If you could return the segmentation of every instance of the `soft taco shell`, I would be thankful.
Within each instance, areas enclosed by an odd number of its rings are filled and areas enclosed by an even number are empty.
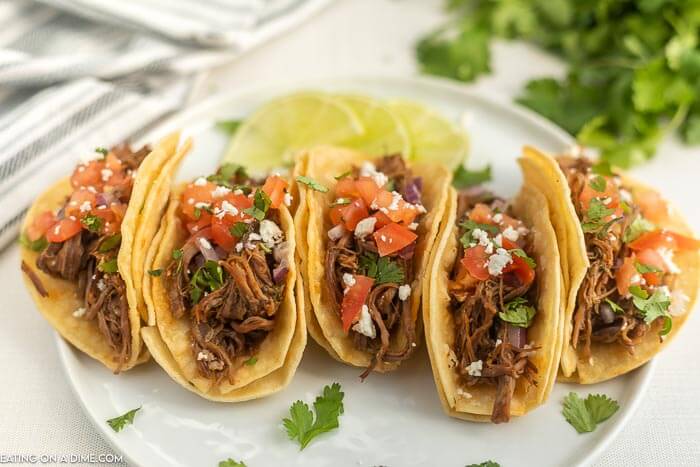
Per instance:
[[[335,358],[345,363],[361,367],[370,366],[372,355],[355,348],[351,338],[343,331],[341,321],[333,309],[331,296],[325,286],[325,276],[324,260],[327,249],[327,232],[331,227],[328,215],[329,206],[334,200],[333,188],[336,183],[334,176],[347,171],[355,165],[376,159],[376,157],[347,149],[331,147],[319,147],[310,150],[300,156],[300,163],[306,164],[306,170],[297,170],[302,174],[308,176],[331,189],[325,193],[314,191],[303,185],[299,186],[300,195],[305,200],[306,208],[300,204],[297,219],[302,229],[306,221],[306,245],[300,249],[303,267],[302,271],[310,300],[312,309],[308,314],[307,324],[313,338]],[[442,165],[424,163],[411,165],[414,174],[424,178],[422,200],[427,212],[417,230],[419,237],[414,258],[415,270],[411,296],[413,315],[416,320],[416,329],[420,329],[418,317],[421,300],[422,284],[431,250],[436,239],[440,221],[444,212],[451,175]],[[390,343],[390,348],[396,348],[406,338],[401,331]],[[374,370],[387,371],[397,368],[397,364],[387,364],[379,362]]]
[[[582,359],[571,345],[572,318],[579,286],[588,269],[588,259],[582,229],[570,196],[570,191],[564,175],[554,158],[531,148],[525,148],[522,163],[527,183],[538,185],[547,198],[552,214],[552,223],[557,231],[574,232],[569,237],[558,237],[559,247],[569,253],[569,277],[580,278],[578,282],[572,281],[569,290],[566,309],[562,361],[560,380],[589,384],[603,381],[626,373],[644,364],[671,342],[687,319],[695,301],[700,283],[700,256],[697,251],[678,251],[674,256],[674,261],[682,271],[676,278],[674,290],[678,290],[688,296],[689,301],[684,314],[672,317],[673,325],[671,332],[660,341],[658,334],[661,325],[657,322],[646,334],[642,342],[634,347],[634,353],[630,353],[624,346],[617,344],[592,343],[590,360]],[[677,210],[671,208],[668,223],[660,226],[692,237],[692,231]],[[634,197],[639,193],[655,190],[623,175],[622,182]]]
[[[48,292],[48,296],[42,296],[36,289],[27,275],[23,274],[26,285],[40,312],[59,333],[64,338],[77,348],[100,362],[113,371],[125,371],[148,359],[148,352],[142,350],[142,343],[140,334],[141,320],[137,309],[138,293],[135,289],[130,267],[133,257],[142,257],[142,252],[134,247],[133,243],[142,209],[148,203],[151,184],[158,174],[159,170],[174,154],[179,138],[178,132],[167,136],[155,145],[154,149],[144,160],[139,168],[125,216],[121,225],[122,240],[117,259],[119,272],[126,286],[131,334],[131,358],[119,366],[116,353],[112,350],[100,331],[95,320],[86,320],[74,317],[72,314],[76,309],[84,306],[83,297],[77,296],[77,283],[52,277],[39,269],[35,264],[39,254],[26,248],[21,248],[21,260],[31,272],[37,276]],[[41,194],[29,209],[22,225],[22,231],[26,230],[36,215],[47,210],[54,211],[62,206],[73,190],[68,178],[60,181]]]
[[[489,422],[495,399],[495,387],[488,385],[479,385],[460,390],[457,372],[453,369],[455,328],[454,318],[449,308],[448,280],[458,253],[456,217],[457,197],[455,190],[450,189],[447,209],[438,243],[432,256],[428,273],[429,280],[424,285],[423,312],[426,334],[426,340],[436,385],[444,410],[451,416],[472,421]],[[534,323],[528,330],[528,340],[541,348],[530,359],[537,369],[536,386],[526,387],[524,381],[518,381],[511,405],[511,415],[522,416],[546,400],[554,384],[561,350],[562,321],[559,305],[561,294],[560,260],[554,232],[550,224],[545,198],[535,189],[525,185],[512,205],[516,215],[534,233],[533,256],[537,264],[536,284],[538,293]]]
[[[295,259],[295,232],[291,216],[285,206],[280,206],[280,224],[289,245],[289,270],[285,286],[285,295],[276,316],[276,327],[263,341],[256,354],[257,360],[254,366],[242,365],[236,372],[236,378],[233,384],[227,380],[217,383],[199,374],[191,345],[189,317],[175,318],[171,311],[166,289],[161,277],[149,278],[144,284],[150,327],[144,330],[144,340],[155,359],[171,377],[189,390],[209,399],[232,402],[258,398],[279,390],[288,384],[298,365],[306,343],[306,325],[304,319],[304,300],[302,295],[295,296],[297,273]],[[160,244],[151,246],[157,250],[152,255],[154,259],[149,269],[166,269],[172,258],[172,252],[183,244],[188,235],[177,213],[184,184],[173,191],[160,233]]]

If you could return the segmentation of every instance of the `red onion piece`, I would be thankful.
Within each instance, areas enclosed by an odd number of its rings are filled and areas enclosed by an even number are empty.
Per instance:
[[[412,204],[418,204],[421,202],[422,184],[422,177],[415,177],[405,188],[403,195],[406,201]]]
[[[401,258],[405,260],[409,260],[414,256],[415,252],[416,243],[415,241],[405,247],[398,252],[397,255]]]
[[[599,307],[599,314],[602,321],[606,324],[610,324],[614,322],[616,318],[615,314],[609,304],[603,301]]]
[[[527,329],[522,327],[514,326],[508,323],[505,323],[508,342],[515,347],[521,348],[527,344]]]
[[[280,265],[274,268],[273,271],[273,279],[276,284],[280,284],[281,283],[285,280],[289,270],[287,266],[285,265],[280,264]]]
[[[215,249],[211,245],[208,240],[204,239],[205,238],[201,237],[194,241],[196,245],[206,260],[218,261],[220,258]]]

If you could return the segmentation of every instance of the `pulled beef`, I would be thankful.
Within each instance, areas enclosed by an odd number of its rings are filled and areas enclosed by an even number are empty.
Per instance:
[[[573,327],[571,341],[573,347],[580,350],[581,356],[586,359],[591,358],[591,342],[610,343],[619,343],[626,346],[632,353],[635,345],[639,343],[650,327],[638,313],[631,299],[620,296],[616,288],[615,270],[628,254],[627,247],[622,241],[622,235],[635,217],[637,209],[632,206],[633,213],[624,215],[621,221],[610,227],[610,235],[601,236],[595,232],[584,232],[585,244],[590,265],[578,292],[576,304],[572,319]],[[571,198],[579,218],[583,221],[585,214],[579,198],[587,183],[592,163],[589,159],[561,156],[557,160],[567,179],[571,192]],[[611,323],[609,312],[601,313],[603,307],[609,307],[604,299],[609,299],[621,306],[624,312],[615,314]]]
[[[224,272],[224,282],[222,286],[204,295],[197,303],[193,302],[190,292],[192,276],[203,262],[202,255],[195,243],[197,237],[191,237],[182,247],[182,259],[171,262],[166,270],[165,277],[171,310],[177,318],[190,317],[190,331],[193,341],[193,351],[201,375],[219,382],[226,378],[233,384],[236,370],[240,367],[239,359],[251,356],[275,326],[275,317],[284,295],[284,283],[278,284],[274,282],[273,271],[277,264],[272,254],[267,254],[259,248],[251,249],[244,248],[239,252],[233,251],[218,262]],[[246,241],[245,235],[242,242]]]
[[[368,309],[373,322],[377,329],[376,338],[371,338],[351,329],[349,332],[355,348],[373,355],[371,364],[362,375],[364,380],[379,362],[400,362],[408,359],[413,352],[416,332],[410,300],[401,301],[398,296],[398,287],[403,284],[384,283],[373,286],[367,300]],[[344,291],[343,274],[360,274],[359,258],[366,253],[377,254],[377,246],[372,238],[357,239],[352,232],[346,232],[337,241],[329,240],[325,257],[325,284],[332,297],[334,311],[340,318]],[[377,170],[384,173],[394,185],[394,189],[405,197],[407,188],[411,190],[411,197],[420,202],[420,177],[414,178],[400,155],[390,155],[378,159],[375,164]],[[413,244],[390,256],[404,272],[404,284],[412,284],[414,277],[414,272],[412,259],[415,245]],[[391,338],[401,329],[406,338],[400,341]],[[356,167],[353,171],[355,177],[360,174]],[[391,350],[392,343],[396,347]]]
[[[504,309],[504,304],[515,298],[527,296],[534,299],[536,295],[532,284],[525,285],[505,279],[503,275],[497,279],[492,277],[484,281],[473,281],[463,280],[463,276],[460,272],[460,262],[456,261],[448,288],[451,299],[450,306],[455,322],[455,341],[453,350],[456,357],[456,370],[464,386],[471,386],[484,383],[496,386],[496,394],[491,419],[495,423],[507,422],[510,418],[510,406],[518,378],[524,377],[529,384],[535,384],[536,367],[528,360],[537,349],[526,344],[526,329],[514,327],[498,318],[498,312]],[[493,206],[506,207],[504,202],[481,190],[472,190],[459,193],[457,218],[461,219],[478,202],[488,203]],[[483,362],[480,376],[469,375],[469,365],[478,361]],[[464,251],[460,241],[457,259],[461,258]],[[514,335],[522,335],[517,340]],[[528,300],[532,303],[536,300]]]
[[[61,279],[73,281],[78,279],[79,272],[84,269],[89,259],[89,253],[86,245],[95,237],[90,232],[82,231],[81,233],[72,237],[64,242],[58,243],[51,243],[42,251],[37,259],[37,267],[48,274]]]
[[[40,296],[44,297],[48,297],[48,292],[38,276],[27,264],[24,260],[21,263],[21,270],[25,273],[32,283]]]

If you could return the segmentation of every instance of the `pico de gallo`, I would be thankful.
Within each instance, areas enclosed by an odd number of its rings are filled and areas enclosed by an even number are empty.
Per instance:
[[[450,276],[448,287],[451,312],[455,321],[454,366],[463,387],[485,384],[497,386],[491,419],[495,423],[507,422],[510,418],[510,408],[517,381],[522,378],[529,384],[533,383],[536,369],[529,359],[537,348],[528,342],[527,332],[536,315],[535,296],[536,262],[531,256],[531,231],[518,219],[513,217],[508,203],[477,187],[459,192],[457,210],[458,227],[457,231],[458,251]]]
[[[200,375],[218,382],[226,379],[233,383],[236,372],[241,366],[254,364],[256,351],[275,326],[277,312],[283,299],[288,269],[289,246],[280,223],[280,210],[292,203],[287,181],[279,175],[270,175],[264,182],[250,178],[242,166],[226,163],[212,176],[199,178],[186,185],[180,197],[178,215],[188,233],[188,239],[174,251],[164,276],[166,282],[171,311],[175,317],[189,319],[193,353]]]
[[[579,290],[573,317],[572,345],[584,359],[590,359],[592,343],[623,345],[633,354],[635,346],[654,328],[661,337],[672,331],[673,317],[685,313],[688,297],[674,287],[675,280],[681,271],[674,261],[674,253],[700,249],[700,241],[662,227],[669,221],[669,208],[658,193],[650,190],[632,191],[604,164],[595,165],[585,157],[560,156],[557,161],[567,178],[573,203],[582,226],[590,265]]]
[[[415,346],[415,325],[410,298],[414,279],[414,267],[413,260],[417,241],[420,234],[420,223],[426,211],[422,203],[422,178],[414,176],[400,155],[384,156],[372,162],[367,161],[343,174],[336,174],[337,183],[334,189],[335,200],[328,211],[328,246],[325,258],[326,285],[334,301],[335,310],[341,321],[344,332],[350,335],[356,348],[373,355],[372,363],[362,377],[366,376],[379,363],[401,362],[411,355]],[[398,339],[399,330],[404,335]]]
[[[84,304],[73,312],[74,319],[95,320],[101,333],[118,356],[118,369],[131,357],[131,335],[127,300],[124,282],[118,271],[117,258],[121,241],[121,224],[125,216],[138,168],[151,150],[147,145],[135,151],[125,143],[109,149],[99,148],[75,168],[70,178],[71,193],[58,211],[45,211],[36,216],[22,235],[23,246],[39,253],[36,262],[38,268],[49,275],[63,280],[74,281],[79,285],[78,295],[85,298]],[[38,288],[38,276],[32,275],[31,279]]]

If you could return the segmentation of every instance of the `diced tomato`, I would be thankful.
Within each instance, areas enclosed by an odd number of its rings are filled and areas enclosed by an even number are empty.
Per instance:
[[[113,154],[114,153],[109,152],[105,158],[104,161],[105,168],[110,170],[114,172],[119,172],[123,170],[123,165],[120,159]]]
[[[362,198],[356,198],[353,202],[342,209],[341,217],[346,229],[353,231],[358,223],[364,218],[368,217],[369,213],[366,205]]]
[[[633,281],[634,276],[638,274],[635,265],[636,259],[634,255],[625,258],[622,265],[618,269],[615,274],[617,289],[620,295],[624,295],[628,293],[629,287],[640,283],[641,281],[636,279]]]
[[[386,256],[401,250],[413,242],[417,239],[417,235],[406,227],[396,223],[391,223],[374,232],[373,236],[376,243],[378,252],[381,257]]]
[[[378,211],[371,216],[374,217],[377,219],[375,226],[375,230],[379,229],[391,223],[393,221],[387,215],[380,211]]]
[[[118,223],[115,213],[110,207],[106,206],[98,206],[90,211],[90,214],[98,217],[102,219],[102,229],[101,233],[107,234],[111,234],[115,233],[118,229],[120,223]]]
[[[384,209],[387,211],[381,210],[394,222],[400,222],[407,225],[413,222],[418,213],[416,207],[402,199],[399,199],[397,203],[394,199],[394,194],[385,190],[379,190],[377,193],[373,202],[373,207],[375,206],[380,209]]]
[[[127,208],[126,204],[115,202],[110,205],[109,207],[114,214],[116,222],[121,223],[125,216]]]
[[[634,197],[634,201],[639,207],[643,216],[654,223],[664,223],[668,218],[668,207],[666,201],[662,199],[660,195],[655,191],[649,190],[635,193]]]
[[[377,208],[384,208],[388,209],[392,204],[394,196],[391,192],[384,190],[378,190],[375,195],[373,203]]]
[[[359,315],[374,282],[374,279],[361,275],[354,275],[355,284],[348,289],[343,298],[341,310],[341,317],[344,332],[348,332],[353,323]]]
[[[81,164],[76,167],[71,177],[71,184],[74,188],[91,186],[97,189],[101,188],[103,184],[101,177],[101,169],[104,168],[104,162],[97,160],[93,160],[86,164]]]
[[[29,226],[27,229],[26,235],[30,241],[35,241],[41,238],[56,222],[54,214],[50,211],[45,211],[37,216]]]
[[[338,181],[336,185],[335,190],[336,196],[341,197],[347,197],[354,198],[360,196],[356,186],[355,182],[351,177],[347,177]]]
[[[479,280],[487,280],[489,277],[489,273],[487,267],[487,263],[489,255],[487,254],[483,245],[476,245],[476,246],[468,248],[464,251],[464,256],[461,261],[461,263],[467,270],[472,277]]]
[[[505,272],[513,272],[521,283],[521,284],[525,285],[529,285],[534,281],[535,275],[535,270],[521,257],[511,253],[512,262],[507,265],[503,270]]]
[[[216,184],[208,182],[202,185],[188,184],[181,197],[181,210],[184,216],[191,220],[198,221],[199,217],[195,215],[196,209],[195,205],[199,203],[204,203],[211,204],[214,198],[213,199],[212,191],[216,189]]]
[[[649,272],[642,274],[642,276],[648,284],[653,286],[660,285],[663,273],[667,271],[666,263],[661,255],[656,250],[650,249],[645,249],[636,253],[636,260],[639,264],[652,267],[660,270],[663,272]]]
[[[231,251],[236,243],[236,239],[230,232],[230,226],[223,223],[218,218],[214,218],[212,225],[211,230],[212,239],[222,248],[227,251]]]
[[[341,223],[342,223],[342,215],[343,209],[347,206],[345,205],[335,205],[337,206],[333,206],[330,210],[330,218],[333,225],[337,225]]]
[[[65,217],[74,216],[80,218],[87,214],[90,210],[94,209],[96,204],[96,194],[86,188],[81,187],[74,191],[71,196],[70,199],[65,208]]]
[[[464,258],[458,264],[456,276],[453,282],[454,285],[458,285],[461,289],[465,290],[469,290],[475,287],[480,281],[480,280],[471,275],[466,267],[464,263]]]
[[[469,219],[474,221],[478,223],[487,224],[493,224],[492,213],[491,209],[486,205],[482,203],[477,203],[472,209],[469,214]]]
[[[597,198],[601,199],[610,198],[610,202],[606,204],[606,208],[614,209],[618,207],[620,199],[619,191],[613,180],[609,177],[600,176],[605,182],[605,190],[602,192],[595,190],[591,185],[592,180],[587,182],[584,187],[579,196],[579,200],[584,210],[588,210],[590,203],[593,198]]]
[[[49,242],[58,243],[65,241],[80,233],[82,227],[80,221],[76,219],[64,218],[59,221],[46,232],[46,237]]]
[[[267,194],[271,201],[271,206],[273,209],[277,209],[283,204],[286,191],[285,191],[288,185],[284,179],[277,175],[271,175],[266,180],[262,188],[263,192]]]
[[[522,226],[522,223],[518,220],[509,216],[506,214],[501,213],[501,220],[498,224],[502,227],[503,230],[508,227],[513,227],[511,228],[516,229]]]
[[[223,219],[228,226],[232,225],[236,222],[242,221],[250,216],[244,213],[244,210],[253,206],[253,200],[250,198],[242,194],[237,194],[229,193],[224,196],[215,200],[212,206],[211,210],[219,215],[222,209],[224,212]],[[212,215],[205,211],[201,211],[200,215],[211,220]],[[227,209],[223,209],[225,205]],[[234,209],[230,209],[232,205]]]
[[[355,186],[358,192],[360,197],[364,200],[367,205],[370,206],[379,192],[379,188],[372,178],[366,177],[361,177],[355,182]]]
[[[639,251],[646,249],[651,249],[655,250],[661,248],[667,248],[675,251],[682,250],[696,250],[700,249],[700,240],[685,236],[665,229],[661,229],[643,234],[628,245],[632,250]]]
[[[198,220],[186,223],[186,227],[189,232],[193,234],[201,231],[211,225],[211,217],[207,212],[207,216],[203,216]]]
[[[501,238],[501,243],[503,247],[507,250],[518,249],[519,247],[516,243],[504,237]]]

